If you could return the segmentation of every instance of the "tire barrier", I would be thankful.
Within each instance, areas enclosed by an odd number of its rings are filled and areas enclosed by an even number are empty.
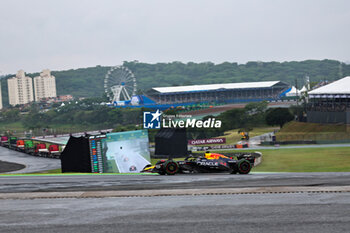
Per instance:
[[[230,144],[222,145],[204,146],[192,146],[191,149],[193,151],[201,151],[212,150],[229,149],[236,149],[249,148],[249,144],[247,143],[243,143],[245,144]]]
[[[20,152],[25,153],[29,155],[48,158],[59,159],[62,151],[63,151],[64,147],[63,145],[55,144],[53,143],[43,142],[37,139],[25,139],[14,137],[1,136],[0,139],[0,146],[1,146]]]

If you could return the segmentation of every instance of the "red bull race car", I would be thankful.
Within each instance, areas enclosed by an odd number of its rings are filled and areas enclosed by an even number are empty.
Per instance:
[[[174,175],[178,173],[209,173],[228,172],[232,174],[248,174],[251,170],[255,163],[255,159],[260,157],[263,155],[259,152],[247,153],[237,153],[232,156],[227,156],[220,154],[207,152],[202,156],[195,157],[191,155],[187,157],[182,161],[168,160],[162,160],[158,161],[155,165],[148,164],[141,172],[159,173],[161,175]]]

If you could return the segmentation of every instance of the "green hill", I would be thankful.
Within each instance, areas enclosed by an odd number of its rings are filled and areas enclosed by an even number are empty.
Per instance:
[[[345,124],[325,124],[311,123],[291,121],[285,124],[282,128],[276,135],[276,141],[299,141],[306,140],[323,141],[350,140],[350,127]]]
[[[136,62],[124,62],[124,65],[130,69],[136,76],[139,90],[140,89],[139,93],[147,92],[151,87],[162,86],[221,83],[236,82],[246,82],[259,81],[280,80],[295,85],[296,78],[300,87],[304,82],[304,78],[307,74],[313,83],[322,80],[335,80],[350,75],[350,65],[345,64],[334,60],[308,60],[298,62],[294,61],[290,62],[249,62],[245,64],[241,64],[225,62],[220,64],[215,64],[210,62],[198,63],[191,62],[187,63],[176,62],[151,64]],[[76,97],[99,97],[103,95],[103,80],[110,67],[96,66],[97,67],[82,68],[63,71],[52,71],[52,75],[56,76],[57,91],[58,95],[67,94],[71,94]],[[13,76],[13,74],[1,80],[3,100],[5,107],[8,103],[7,86],[6,78]],[[32,78],[38,73],[26,74]]]

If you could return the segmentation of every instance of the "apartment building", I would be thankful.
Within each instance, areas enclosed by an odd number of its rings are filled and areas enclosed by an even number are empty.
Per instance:
[[[25,104],[33,101],[34,100],[32,78],[25,76],[25,72],[23,70],[19,70],[16,75],[17,76],[7,79],[8,85],[9,104],[13,106],[20,104]]]
[[[34,77],[34,81],[35,101],[39,101],[40,99],[47,98],[52,98],[57,96],[56,91],[56,85],[55,78],[51,73],[49,69],[44,69],[40,74],[40,76]]]
[[[0,110],[3,108],[2,97],[1,82],[0,81]]]

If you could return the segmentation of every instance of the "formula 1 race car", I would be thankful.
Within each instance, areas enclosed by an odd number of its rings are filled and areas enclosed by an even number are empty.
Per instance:
[[[229,157],[221,154],[207,152],[202,156],[195,157],[191,155],[187,157],[182,161],[168,160],[159,160],[156,164],[152,166],[151,164],[147,165],[141,172],[159,173],[161,175],[173,175],[177,173],[209,173],[228,172],[232,174],[248,174],[251,170],[254,165],[255,159],[262,156],[261,152],[245,153],[236,153],[233,157]],[[235,156],[238,159],[234,159]]]

